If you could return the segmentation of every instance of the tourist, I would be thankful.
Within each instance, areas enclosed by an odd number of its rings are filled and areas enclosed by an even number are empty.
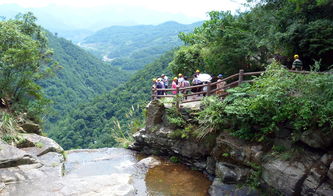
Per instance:
[[[195,75],[198,76],[200,75],[200,70],[196,70],[196,71]]]
[[[223,75],[221,74],[218,75],[217,85],[217,89],[216,94],[219,95],[220,95],[225,92],[223,87],[227,84],[225,83],[227,82],[223,81]]]
[[[154,78],[152,80],[152,88],[156,88],[156,84],[157,80],[158,79]]]
[[[161,78],[158,78],[156,84],[156,88],[159,89],[164,89],[164,83],[163,83]],[[164,91],[158,90],[157,93],[157,95],[164,95]]]
[[[178,87],[178,78],[176,77],[175,76],[172,82],[172,88],[175,89]],[[172,94],[176,95],[177,93],[177,91],[172,91]]]
[[[184,88],[189,87],[190,87],[190,82],[189,82],[187,77],[186,76],[184,77],[183,86]],[[185,89],[181,92],[184,94],[185,100],[187,99],[187,95],[189,92],[189,90],[188,89]]]
[[[202,82],[198,79],[198,75],[196,74],[193,75],[192,85],[194,86],[202,84]],[[200,92],[200,88],[192,88],[192,92],[196,93],[194,92]]]
[[[179,87],[183,87],[184,83],[183,85],[184,80],[184,76],[180,73],[178,75],[178,85]]]
[[[163,82],[166,89],[168,88],[168,77],[164,74],[162,74],[161,77]]]
[[[294,61],[292,64],[292,70],[301,71],[303,68],[303,64],[301,60],[299,59],[299,55],[295,54],[294,57],[295,60]]]

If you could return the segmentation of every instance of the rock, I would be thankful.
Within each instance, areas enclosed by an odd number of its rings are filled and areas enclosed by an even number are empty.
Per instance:
[[[131,182],[131,176],[128,174],[114,174],[110,175],[91,176],[76,178],[66,178],[60,179],[48,178],[46,181],[45,179],[40,181],[36,180],[32,183],[30,182],[26,182],[18,184],[11,184],[6,187],[1,194],[11,196],[11,195],[20,196],[44,196],[48,195],[61,196],[65,195],[82,196],[98,195],[100,196],[104,195],[117,196],[135,196],[136,191]]]
[[[310,172],[306,178],[303,183],[301,194],[304,195],[314,194],[319,186],[322,184],[326,177],[326,174],[328,169],[325,165],[320,162],[313,167],[311,168]]]
[[[9,145],[5,143],[0,140],[0,168],[13,167],[24,164],[31,164],[36,163],[38,162],[35,157],[31,154],[24,151],[13,146]]]
[[[320,160],[325,166],[329,167],[330,165],[333,161],[333,155],[331,153],[327,153],[323,155]]]
[[[206,165],[206,160],[214,146],[215,140],[212,142],[204,140],[203,141],[199,141],[188,139],[169,138],[170,129],[162,126],[157,130],[153,132],[148,132],[144,129],[140,130],[140,132],[135,134],[135,141],[133,145],[131,145],[131,149],[136,149],[146,154],[156,154],[172,156],[181,156],[182,160],[183,160],[193,163],[200,163],[198,169],[205,169]]]
[[[331,132],[326,133],[320,130],[315,130],[317,131],[312,130],[308,130],[302,133],[300,140],[302,141],[302,142],[310,146],[310,147],[323,149],[325,150],[333,144],[333,134],[329,133]]]
[[[223,183],[229,184],[233,184],[245,180],[249,173],[249,169],[245,168],[241,168],[235,165],[230,164],[221,162],[217,162],[216,164],[216,168],[215,173],[216,177],[220,178]]]
[[[209,174],[214,175],[215,175],[215,170],[216,166],[215,168],[216,163],[215,159],[210,156],[208,158],[207,156],[206,166],[206,170]]]
[[[333,186],[333,162],[332,162],[329,167],[329,169],[327,173],[327,175],[329,179],[332,183],[331,183]]]
[[[41,163],[35,163],[37,164],[21,165],[16,167],[4,168],[0,169],[0,181],[6,183],[4,184],[15,183],[19,181],[23,181],[37,179],[49,177],[47,176],[49,175],[45,173],[41,170],[39,169],[43,166],[42,165]]]
[[[214,158],[218,161],[222,162],[226,162],[238,165],[249,165],[250,162],[259,163],[261,162],[262,154],[263,154],[261,145],[252,145],[244,141],[232,136],[225,132],[223,132],[217,137],[216,141],[216,145],[211,153]]]
[[[148,108],[147,111],[146,128],[149,131],[154,131],[155,128],[161,123],[162,123],[162,118],[164,114],[165,110],[164,104],[160,103],[160,101],[156,100],[154,100],[150,102],[147,107]]]
[[[161,164],[161,161],[160,161],[154,157],[153,156],[143,159],[136,164],[138,166],[136,167],[147,169],[156,167],[156,166]]]
[[[32,154],[36,156],[40,156],[49,152],[56,152],[60,153],[63,152],[63,148],[53,140],[49,138],[35,134],[22,134],[22,136],[26,141],[26,143],[30,143],[35,147],[31,147],[23,148],[21,149]]]
[[[63,163],[64,161],[64,156],[61,154],[54,152],[50,152],[40,156],[39,159],[44,166],[53,167],[57,166]]]
[[[247,187],[242,187],[240,188],[235,185],[226,184],[222,183],[221,179],[217,178],[215,178],[209,190],[209,192],[210,196],[221,196],[225,195],[240,196],[258,196],[260,195],[258,192]]]
[[[21,125],[21,126],[23,130],[27,133],[35,133],[39,135],[41,134],[41,129],[40,125],[37,124],[29,121],[26,122]]]
[[[263,163],[262,179],[270,186],[282,192],[283,194],[288,195],[300,194],[302,187],[303,182],[306,180],[307,175],[315,161],[320,157],[308,152],[304,152],[302,156],[295,162],[290,162],[277,159],[276,160],[272,160],[264,164]]]
[[[5,187],[6,186],[5,183],[1,182],[0,183],[0,194],[1,192]]]
[[[321,186],[317,188],[315,193],[312,195],[317,196],[332,196],[333,194],[333,189],[332,185],[329,185],[328,183],[324,183],[320,185]],[[308,195],[310,195],[309,193]]]

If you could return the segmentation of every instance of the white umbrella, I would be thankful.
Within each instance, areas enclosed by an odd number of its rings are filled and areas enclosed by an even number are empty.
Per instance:
[[[202,73],[204,74],[200,74],[198,75],[198,79],[202,82],[208,82],[212,80],[212,77],[208,74]]]

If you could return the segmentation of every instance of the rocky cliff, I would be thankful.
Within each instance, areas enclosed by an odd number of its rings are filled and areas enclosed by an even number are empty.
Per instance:
[[[180,112],[188,125],[193,129],[198,130],[189,130],[188,126],[186,128],[181,128],[170,121],[167,110],[163,104],[156,100],[150,103],[147,107],[147,116],[146,127],[138,132],[134,136],[135,142],[130,148],[149,154],[156,154],[175,157],[184,163],[202,171],[211,177],[213,181],[210,191],[210,195],[223,195],[227,194],[238,195],[261,195],[262,191],[272,195],[333,195],[333,153],[332,148],[333,140],[332,136],[321,134],[311,131],[305,131],[296,144],[292,144],[287,138],[290,136],[288,130],[280,130],[274,141],[276,145],[288,149],[283,151],[263,143],[251,143],[232,136],[226,131],[215,132],[213,131],[200,140],[193,136],[197,132],[201,130],[196,128],[195,116],[196,110],[190,110],[180,109]],[[253,190],[254,186],[258,190]]]
[[[0,191],[1,195],[8,195],[16,189],[16,184],[24,182],[33,181],[37,179],[51,179],[54,177],[58,177],[62,175],[62,170],[64,159],[62,147],[58,145],[55,141],[41,135],[41,130],[39,125],[25,119],[22,116],[15,120],[7,120],[2,117],[1,126],[0,153]],[[13,129],[9,134],[8,132],[8,128]],[[5,123],[11,124],[6,127]],[[2,113],[3,116],[8,114]]]

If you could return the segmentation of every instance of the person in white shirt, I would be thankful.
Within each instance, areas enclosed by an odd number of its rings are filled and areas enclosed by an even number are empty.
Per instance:
[[[168,88],[168,77],[164,74],[162,74],[161,77],[163,82],[166,89]]]

